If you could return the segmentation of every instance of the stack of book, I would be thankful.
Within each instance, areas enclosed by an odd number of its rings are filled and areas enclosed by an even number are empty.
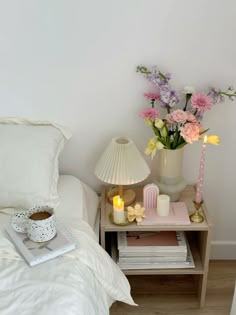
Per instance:
[[[180,231],[162,231],[158,232],[118,232],[117,239],[118,237],[118,264],[121,269],[153,269],[186,268],[194,268],[193,258],[184,232]]]

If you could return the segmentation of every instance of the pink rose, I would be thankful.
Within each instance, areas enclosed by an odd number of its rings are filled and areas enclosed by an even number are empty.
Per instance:
[[[179,123],[185,123],[187,119],[187,115],[188,116],[186,112],[182,110],[178,109],[174,111],[171,114],[172,118],[171,118],[174,122]]]
[[[186,112],[187,114],[187,121],[193,123],[197,123],[197,119],[196,119],[195,115],[194,115],[190,112]]]
[[[172,112],[172,113],[167,115],[166,118],[168,124],[179,123],[185,123],[187,119],[188,115],[185,111],[178,109]]]
[[[180,135],[183,137],[186,142],[191,144],[193,141],[197,141],[199,138],[201,129],[202,129],[200,124],[196,123],[186,123],[181,129]]]
[[[166,114],[166,120],[167,124],[174,124],[175,122],[173,119],[172,114],[168,114],[167,116]]]

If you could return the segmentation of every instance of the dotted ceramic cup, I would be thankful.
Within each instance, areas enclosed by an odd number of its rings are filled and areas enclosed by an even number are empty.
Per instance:
[[[11,224],[14,230],[21,233],[26,233],[31,240],[35,242],[44,242],[49,240],[53,238],[56,234],[56,218],[53,209],[46,206],[37,206],[32,208],[25,212],[21,212],[17,213],[12,217]]]

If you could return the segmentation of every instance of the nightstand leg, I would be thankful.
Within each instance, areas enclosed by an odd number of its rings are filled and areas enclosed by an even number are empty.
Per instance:
[[[103,228],[101,226],[100,233],[100,241],[101,245],[105,250],[105,233]]]

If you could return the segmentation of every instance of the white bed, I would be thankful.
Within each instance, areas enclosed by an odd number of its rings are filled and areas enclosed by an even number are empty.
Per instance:
[[[17,252],[14,246],[10,241],[4,229],[5,224],[9,221],[11,209],[0,213],[0,315],[7,315],[94,315],[109,315],[109,307],[116,299],[134,306],[130,293],[129,283],[123,274],[98,243],[98,228],[99,218],[97,210],[97,196],[93,190],[73,176],[59,176],[58,189],[60,200],[60,204],[56,211],[56,216],[64,221],[76,238],[79,244],[78,249],[67,254],[31,268]]]

